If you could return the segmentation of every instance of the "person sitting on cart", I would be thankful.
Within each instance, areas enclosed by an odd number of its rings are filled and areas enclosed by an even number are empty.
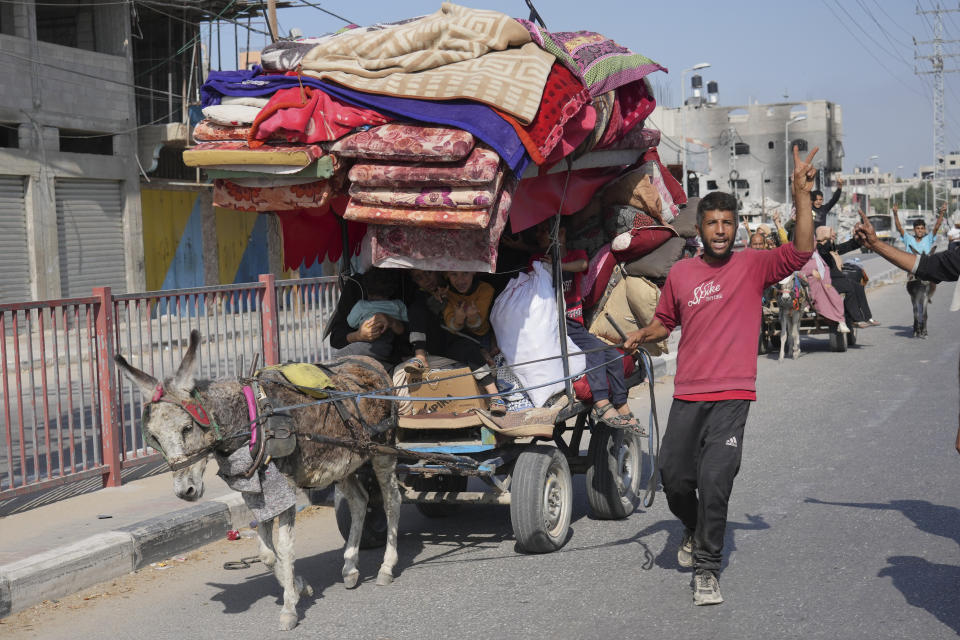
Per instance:
[[[492,365],[491,353],[495,350],[494,335],[489,319],[494,296],[494,290],[491,284],[479,280],[475,272],[463,271],[447,271],[446,277],[449,284],[445,307],[443,312],[444,324],[449,331],[466,335],[480,344],[487,362]]]
[[[586,375],[594,402],[591,412],[594,419],[616,429],[627,429],[644,436],[643,431],[627,404],[628,397],[621,354],[613,347],[601,350],[607,344],[588,331],[584,324],[581,285],[582,275],[588,268],[588,254],[582,249],[568,251],[566,247],[566,229],[561,223],[557,237],[566,306],[566,334],[574,344],[585,352],[587,370]],[[537,225],[537,243],[543,253],[534,255],[531,260],[551,264],[551,219]]]
[[[857,279],[849,277],[843,270],[840,255],[860,247],[859,243],[855,237],[843,243],[836,244],[836,230],[827,226],[820,226],[815,229],[816,242],[817,246],[816,252],[822,259],[825,269],[829,272],[831,285],[840,293],[844,295],[843,302],[846,318],[858,328],[863,328],[879,325],[878,321],[874,320],[866,296],[863,284]]]
[[[359,278],[345,278],[337,309],[331,321],[330,344],[337,351],[337,356],[358,355],[372,357],[382,364],[388,371],[408,357],[407,341],[403,335],[406,331],[403,320],[388,315],[382,311],[366,314],[357,313],[365,317],[356,325],[351,325],[349,317],[359,302],[390,302],[399,298],[400,282],[399,273],[394,270],[371,268]],[[380,300],[370,299],[370,291],[375,291]]]
[[[351,309],[347,317],[347,324],[356,331],[366,322],[372,321],[385,327],[378,337],[369,343],[371,353],[378,359],[389,359],[394,348],[393,344],[395,336],[402,334],[406,331],[407,308],[403,301],[398,298],[397,278],[384,277],[378,274],[371,278],[368,273],[363,279],[366,297],[356,302]]]
[[[800,271],[807,284],[814,310],[820,315],[831,321],[836,322],[840,333],[850,333],[849,326],[845,323],[844,300],[832,283],[831,270],[822,256],[815,252]]]
[[[480,341],[466,333],[453,331],[445,327],[442,316],[450,304],[451,288],[443,279],[441,273],[413,269],[410,277],[418,287],[409,306],[409,339],[415,355],[394,376],[394,383],[401,386],[420,377],[433,366],[451,366],[458,362],[466,364],[471,370],[475,378],[486,394],[498,394],[496,379],[483,353]],[[506,405],[501,396],[495,395],[489,399],[489,412],[494,415],[505,415]],[[489,313],[489,302],[486,307]]]

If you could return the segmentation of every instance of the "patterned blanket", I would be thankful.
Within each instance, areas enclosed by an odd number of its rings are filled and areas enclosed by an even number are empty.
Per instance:
[[[437,100],[468,98],[496,107],[513,115],[523,123],[529,123],[535,118],[554,56],[532,43],[528,31],[515,20],[500,12],[465,8],[451,3],[444,3],[439,11],[419,19],[384,30],[354,34],[347,32],[319,43],[302,57],[301,66],[304,74],[327,79],[351,88],[372,93]]]
[[[600,34],[587,31],[565,32],[549,32],[527,20],[518,20],[529,32],[534,42],[553,55],[580,78],[594,97],[628,83],[638,80],[655,71],[667,71],[667,69],[651,59],[633,52]]]

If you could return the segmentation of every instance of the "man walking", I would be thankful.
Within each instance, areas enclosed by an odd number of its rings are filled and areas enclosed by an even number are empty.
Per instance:
[[[772,250],[731,252],[737,225],[737,201],[730,193],[714,192],[701,199],[697,212],[697,228],[704,245],[703,256],[678,262],[670,270],[652,323],[628,335],[625,346],[629,350],[642,344],[662,340],[678,325],[683,327],[678,351],[674,398],[660,454],[661,478],[669,507],[686,527],[677,560],[682,567],[695,567],[693,600],[698,606],[724,602],[718,585],[728,507],[734,479],[740,467],[744,430],[750,402],[756,399],[756,345],[759,339],[761,294],[765,288],[801,268],[813,254],[814,242],[810,191],[817,173],[811,164],[816,147],[803,162],[794,146],[793,192],[797,211],[795,241]]]
[[[925,220],[919,218],[913,222],[913,236],[905,233],[899,219],[897,205],[893,205],[892,210],[897,231],[901,237],[907,252],[917,255],[927,255],[932,254],[935,248],[936,235],[942,223],[948,205],[944,202],[940,208],[938,217],[932,232],[927,233]],[[911,274],[906,284],[907,291],[910,296],[914,315],[913,336],[925,338],[927,334],[926,318],[927,314],[926,306],[931,300],[937,285],[928,282]]]
[[[898,249],[884,242],[877,237],[874,227],[866,216],[860,211],[861,221],[855,226],[854,232],[862,244],[896,266],[923,280],[936,282],[945,281],[957,281],[960,277],[960,248],[953,248],[941,253],[930,255],[909,253]],[[960,421],[958,421],[958,428],[955,444],[956,451],[960,454]]]

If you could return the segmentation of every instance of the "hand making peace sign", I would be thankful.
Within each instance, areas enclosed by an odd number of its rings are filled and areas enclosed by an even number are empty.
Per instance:
[[[801,161],[798,148],[795,144],[793,150],[794,160],[793,187],[794,195],[796,196],[804,192],[808,194],[813,189],[817,172],[812,163],[813,158],[820,148],[815,146],[809,153],[806,160]]]

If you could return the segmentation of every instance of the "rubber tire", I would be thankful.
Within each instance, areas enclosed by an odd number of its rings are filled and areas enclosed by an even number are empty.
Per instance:
[[[431,477],[425,477],[421,476],[414,479],[412,486],[415,491],[466,491],[469,477],[456,475],[438,475]],[[426,517],[435,518],[446,517],[457,513],[463,505],[457,504],[435,503],[415,503],[417,510]]]
[[[587,498],[593,517],[606,520],[623,519],[632,514],[640,503],[641,497],[644,463],[644,456],[641,437],[634,433],[623,431],[620,447],[614,452],[617,432],[606,425],[597,424],[592,427],[588,453],[589,466],[586,473]]]
[[[510,511],[513,530],[519,549],[529,553],[548,553],[561,548],[567,541],[573,506],[572,478],[566,458],[556,447],[545,445],[531,445],[518,456],[512,473]]]
[[[367,514],[364,519],[364,524],[359,545],[361,549],[377,548],[385,546],[387,541],[387,524],[380,489],[371,471],[370,473],[360,473],[368,492]],[[340,488],[336,485],[333,498],[336,522],[339,530],[345,542],[348,538],[352,519],[348,503]]]
[[[829,337],[831,349],[836,352],[845,352],[847,349],[847,343],[845,335],[837,330],[836,326],[831,327]]]
[[[846,343],[848,347],[855,346],[858,341],[857,332],[857,328],[853,326],[850,326],[850,332],[846,336]]]

